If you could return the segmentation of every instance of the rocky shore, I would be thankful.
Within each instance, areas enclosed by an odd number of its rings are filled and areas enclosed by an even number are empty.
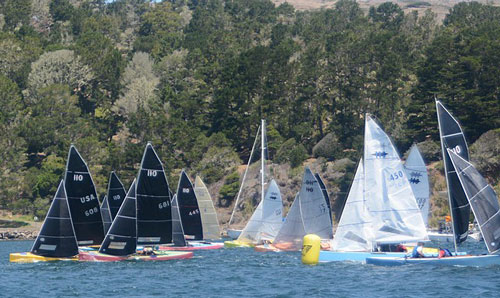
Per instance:
[[[5,240],[32,240],[36,239],[38,233],[37,232],[29,231],[6,231],[4,232],[0,232],[0,241]]]

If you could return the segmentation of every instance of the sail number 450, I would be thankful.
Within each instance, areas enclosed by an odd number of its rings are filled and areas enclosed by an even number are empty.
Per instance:
[[[394,173],[390,175],[389,180],[394,181],[392,180],[397,180],[403,177],[403,172],[401,171],[397,171],[399,172],[394,172]]]

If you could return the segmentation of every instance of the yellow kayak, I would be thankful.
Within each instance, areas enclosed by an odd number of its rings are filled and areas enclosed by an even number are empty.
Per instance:
[[[234,241],[225,241],[224,243],[224,247],[227,248],[245,247],[248,248],[254,247],[254,245],[250,243],[241,242],[237,240],[232,240]]]
[[[44,262],[49,261],[78,261],[78,256],[76,256],[68,258],[63,258],[47,257],[36,255],[30,252],[23,252],[21,253],[11,253],[9,257],[9,262],[24,263]]]

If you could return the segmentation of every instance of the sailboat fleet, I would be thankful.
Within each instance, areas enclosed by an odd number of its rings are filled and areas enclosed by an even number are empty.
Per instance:
[[[144,260],[154,261],[191,258],[194,250],[245,247],[251,247],[259,252],[278,251],[300,251],[305,234],[316,234],[321,240],[320,262],[341,261],[359,261],[377,265],[423,264],[480,266],[500,264],[500,256],[496,255],[500,249],[500,209],[496,193],[469,161],[468,147],[462,130],[458,122],[440,102],[436,100],[436,105],[453,232],[454,252],[451,257],[437,257],[438,249],[425,249],[426,258],[411,258],[397,245],[429,241],[428,223],[430,188],[425,162],[415,144],[404,164],[391,140],[372,115],[366,113],[363,155],[360,159],[339,221],[334,234],[330,201],[325,184],[318,174],[305,167],[301,187],[285,217],[281,192],[275,179],[266,179],[267,141],[265,119],[260,124],[226,232],[233,240],[221,242],[221,231],[214,205],[207,188],[199,176],[194,184],[183,169],[175,193],[170,188],[162,163],[150,142],[146,145],[138,174],[127,191],[115,172],[111,172],[106,194],[99,203],[94,183],[85,162],[74,146],[70,146],[64,179],[60,183],[39,234],[30,252],[10,254],[10,262],[29,262],[63,260],[98,261]],[[240,206],[243,188],[258,139],[260,137],[260,201],[243,229],[235,228],[233,219]],[[458,251],[458,246],[467,239],[471,209],[475,217],[489,254],[474,256]]]

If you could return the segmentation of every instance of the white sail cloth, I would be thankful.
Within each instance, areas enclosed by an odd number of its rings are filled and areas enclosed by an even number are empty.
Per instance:
[[[429,185],[429,180],[426,166],[423,158],[416,144],[414,144],[411,149],[408,157],[404,165],[406,174],[407,176],[414,194],[423,219],[425,225],[428,226],[429,204],[429,196],[430,192]]]
[[[265,240],[273,241],[282,225],[282,198],[278,186],[273,179],[270,183],[264,198],[259,204],[246,226],[238,238],[238,242],[253,244],[259,244]]]
[[[352,184],[338,225],[332,243],[331,249],[335,251],[369,251],[373,248],[371,242],[373,238],[371,216],[367,209],[364,194],[364,178],[363,159],[361,159],[358,165],[356,173]]]
[[[387,135],[368,114],[365,120],[364,168],[365,172],[364,187],[367,207],[372,217],[372,224],[375,243],[397,243],[424,240],[428,240],[426,229],[421,214],[398,153]]]
[[[215,209],[210,195],[207,188],[203,182],[200,177],[197,176],[195,180],[194,191],[198,202],[200,213],[203,229],[203,239],[207,239],[214,240],[221,238],[220,228]]]

